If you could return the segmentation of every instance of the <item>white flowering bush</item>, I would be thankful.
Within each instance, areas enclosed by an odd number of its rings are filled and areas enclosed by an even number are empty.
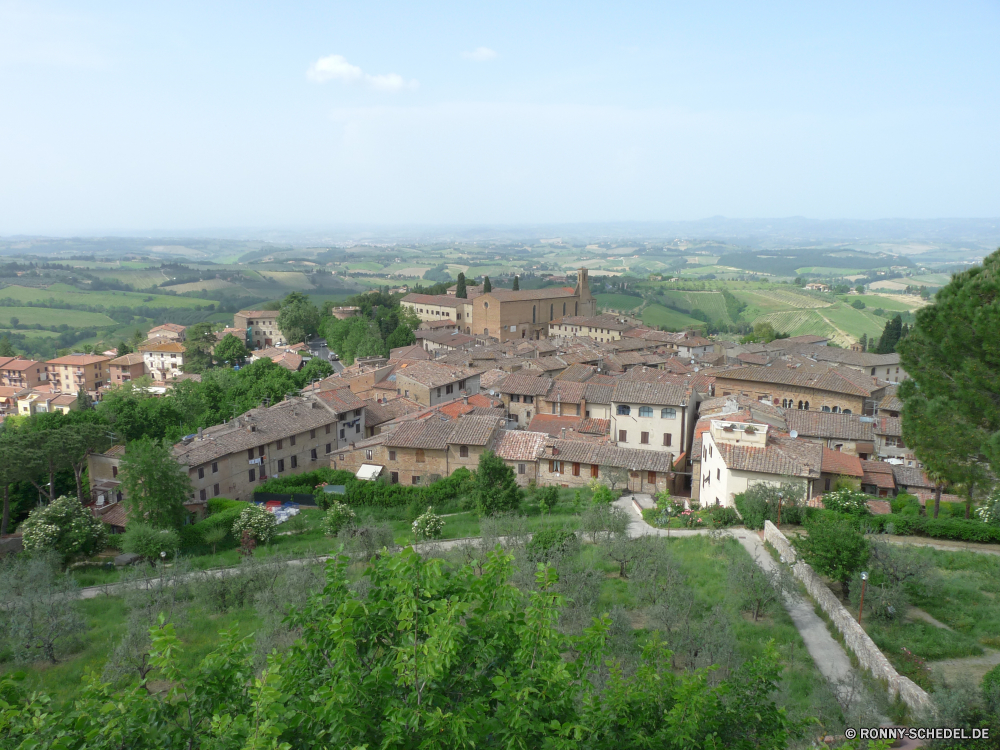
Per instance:
[[[843,514],[861,516],[870,515],[870,510],[867,504],[872,497],[864,493],[848,488],[843,488],[823,494],[822,501],[825,508]]]
[[[258,505],[251,505],[243,510],[240,515],[233,524],[232,531],[234,538],[241,539],[244,531],[248,531],[250,536],[259,544],[268,544],[275,534],[276,520],[274,516],[263,507]]]
[[[995,489],[981,507],[975,509],[975,514],[980,520],[989,525],[994,526],[1000,526],[1000,489]]]
[[[75,557],[92,555],[103,550],[107,541],[107,527],[74,497],[62,496],[47,505],[32,510],[28,518],[21,526],[24,548],[28,551],[40,551],[51,550],[59,553],[65,562]]]
[[[326,512],[322,523],[326,536],[335,537],[344,526],[352,525],[356,519],[356,515],[350,507],[343,503],[334,501]]]
[[[426,512],[420,516],[413,522],[411,527],[415,537],[418,541],[422,540],[439,538],[442,533],[445,521],[433,512],[432,507],[428,507]]]

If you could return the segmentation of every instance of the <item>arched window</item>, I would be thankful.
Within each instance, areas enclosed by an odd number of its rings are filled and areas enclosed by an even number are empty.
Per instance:
[[[661,418],[670,419],[676,418],[676,410],[673,408],[662,408],[661,411]]]
[[[617,415],[630,415],[630,405],[619,405],[617,408]]]
[[[488,301],[484,301],[484,309],[488,309],[489,305]]]
[[[803,408],[803,401],[799,400],[797,409],[802,410]]]
[[[804,406],[805,410],[809,410],[810,406],[808,401],[805,401],[805,405]]]
[[[532,324],[536,323],[536,307],[538,306],[533,305],[532,316]]]
[[[831,411],[830,407],[824,405],[822,408],[822,411],[825,412],[829,412]]]
[[[484,335],[488,336],[489,334],[489,330],[488,328],[484,328]]]
[[[852,414],[852,410],[848,409],[843,409],[842,413],[845,414],[849,415]]]
[[[639,417],[653,417],[653,411],[652,407],[647,406],[643,406],[639,408]]]
[[[840,413],[841,410],[839,406],[835,406],[833,407],[832,408],[832,412],[835,413]]]

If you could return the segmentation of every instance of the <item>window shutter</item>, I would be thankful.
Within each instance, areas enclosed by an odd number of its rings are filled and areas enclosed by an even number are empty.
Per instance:
[[[554,474],[555,470],[555,464],[554,460],[549,460],[549,472]]]

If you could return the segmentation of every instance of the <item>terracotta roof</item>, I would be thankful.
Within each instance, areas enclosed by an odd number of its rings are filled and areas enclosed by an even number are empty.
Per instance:
[[[492,369],[484,371],[480,376],[480,389],[491,389],[508,377],[508,373],[499,369]]]
[[[398,365],[395,374],[397,381],[401,376],[430,387],[437,387],[463,380],[479,374],[482,370],[428,361],[405,361]]]
[[[126,509],[122,503],[115,503],[110,509],[100,514],[98,517],[101,521],[109,525],[123,528],[127,525],[128,517]]]
[[[891,417],[881,416],[876,418],[874,429],[875,434],[900,437],[902,436],[901,422],[901,418],[897,417]]]
[[[878,406],[878,411],[888,411],[901,412],[903,408],[903,402],[900,400],[893,389],[893,392],[886,394]]]
[[[242,310],[235,314],[248,317],[271,318],[275,318],[279,316],[279,311],[263,310]]]
[[[546,439],[550,436],[544,433],[519,430],[504,430],[499,433],[497,441],[494,447],[494,453],[502,459],[510,461],[533,461],[544,451]]]
[[[422,345],[416,344],[390,349],[390,360],[400,360],[404,359],[423,360],[430,360],[434,358],[432,354],[423,349]]]
[[[448,444],[488,445],[501,424],[502,419],[494,416],[463,416],[456,421],[431,419],[422,421],[401,423],[393,432],[389,433],[384,444],[388,447],[413,448],[444,450]]]
[[[476,341],[475,337],[456,331],[418,331],[418,338],[427,340],[445,346],[449,346],[457,348],[471,344]]]
[[[619,447],[603,443],[555,439],[550,438],[547,444],[557,449],[558,453],[553,456],[548,449],[541,458],[546,458],[572,462],[604,465],[638,471],[648,471],[667,472],[671,471],[671,454],[668,452]]]
[[[47,360],[47,364],[66,365],[76,366],[96,364],[110,361],[109,357],[97,355],[73,354],[53,359]]]
[[[156,351],[181,353],[187,350],[182,343],[161,337],[157,339],[151,339],[138,346],[139,351]]]
[[[576,429],[577,432],[588,434],[603,435],[609,435],[610,431],[610,420],[606,419],[588,418],[582,420],[580,424]]]
[[[924,488],[933,490],[935,485],[926,475],[921,469],[914,467],[891,465],[893,475],[897,485],[909,488]]]
[[[861,459],[855,456],[831,449],[824,446],[822,454],[822,472],[847,476],[858,477],[862,477],[864,472],[861,463]]]
[[[549,325],[564,325],[584,327],[623,331],[629,330],[637,327],[635,323],[625,323],[621,322],[619,316],[611,314],[604,314],[595,317],[579,316],[567,316],[550,321]]]
[[[137,352],[133,352],[116,358],[110,361],[109,365],[129,366],[143,363],[144,359],[141,353]]]
[[[651,383],[631,381],[619,381],[614,387],[612,402],[618,403],[662,405],[686,405],[691,395],[690,389],[683,386],[670,383]]]
[[[547,414],[536,414],[532,419],[527,429],[534,432],[543,432],[555,437],[559,437],[563,428],[568,430],[577,428],[581,421],[580,416],[567,416]]]
[[[30,369],[32,367],[40,364],[40,362],[33,360],[16,358],[12,358],[0,364],[0,370],[19,371]]]
[[[487,445],[493,440],[502,420],[494,416],[485,416],[467,415],[458,419],[448,439],[448,443],[482,446]]]
[[[769,474],[814,478],[819,478],[821,471],[823,454],[821,445],[806,441],[778,438],[770,438],[766,446],[738,445],[722,441],[716,441],[715,445],[729,469]]]
[[[736,359],[745,364],[765,365],[771,360],[768,356],[764,354],[753,353],[749,352],[745,352],[737,355]]]
[[[869,396],[879,388],[873,379],[847,367],[842,371],[830,369],[823,373],[807,370],[803,371],[776,366],[756,367],[743,367],[717,372],[715,378],[741,381],[747,381],[814,389],[859,396]],[[869,381],[866,386],[863,379]],[[855,380],[861,381],[860,386]]]
[[[331,408],[339,412],[350,410],[354,410],[365,407],[367,402],[357,397],[347,386],[335,389],[316,392],[315,396],[325,402]]]
[[[150,328],[149,334],[159,330],[165,330],[177,333],[183,333],[186,329],[186,327],[178,324],[168,323]]]
[[[614,385],[599,383],[592,382],[601,376],[594,376],[596,377],[586,383],[585,398],[588,403],[601,404],[611,404],[614,391]]]
[[[890,502],[883,500],[870,500],[866,502],[869,509],[873,515],[886,515],[892,513]]]
[[[492,291],[480,296],[487,297],[491,297],[500,302],[507,302],[533,300],[544,300],[552,298],[562,298],[574,296],[576,293],[574,289],[569,287],[548,287],[535,290],[522,290],[516,291],[501,289],[493,289]]]
[[[496,390],[501,393],[510,394],[544,396],[552,386],[552,378],[526,373],[516,373],[507,377],[496,386]]]
[[[862,422],[860,415],[790,409],[784,409],[784,416],[789,430],[795,430],[802,436],[856,441],[873,442],[875,433],[872,422]]]
[[[587,387],[585,383],[573,382],[568,382],[555,380],[546,398],[548,401],[555,402],[577,404],[581,402],[585,397]]]
[[[414,293],[410,293],[401,299],[402,302],[417,304],[431,305],[452,307],[454,308],[466,304],[469,300],[447,295],[430,295]]]
[[[893,465],[883,462],[862,460],[863,476],[862,483],[876,486],[883,489],[895,490],[895,485],[893,469]]]

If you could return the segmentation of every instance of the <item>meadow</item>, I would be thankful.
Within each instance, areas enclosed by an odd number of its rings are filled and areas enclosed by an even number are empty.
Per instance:
[[[657,328],[662,326],[668,330],[679,331],[683,330],[704,328],[706,324],[703,322],[672,309],[654,303],[644,308],[642,312],[642,320],[646,325]]]
[[[63,324],[76,328],[100,327],[117,325],[114,320],[102,313],[39,307],[6,307],[0,306],[0,325],[6,324],[10,327],[12,318],[17,318],[21,325],[30,325],[57,326]],[[0,290],[1,298],[6,290]]]
[[[603,293],[595,295],[599,307],[625,311],[633,310],[643,303],[643,298],[623,294],[607,293]]]
[[[212,300],[161,294],[148,294],[110,290],[96,292],[84,291],[68,284],[57,283],[45,288],[33,288],[14,285],[0,288],[0,298],[10,298],[17,301],[43,303],[51,299],[57,302],[78,305],[113,307],[192,308],[216,303]]]

